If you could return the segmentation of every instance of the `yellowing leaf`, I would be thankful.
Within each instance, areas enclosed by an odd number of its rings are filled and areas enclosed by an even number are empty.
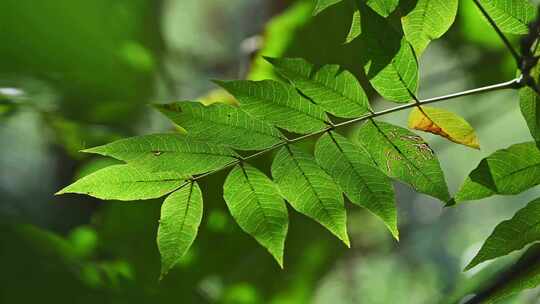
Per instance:
[[[480,149],[479,142],[474,130],[467,121],[455,114],[446,110],[429,107],[421,107],[421,111],[418,107],[412,110],[409,116],[409,120],[408,124],[409,128],[432,133],[446,138],[453,142],[477,149]]]

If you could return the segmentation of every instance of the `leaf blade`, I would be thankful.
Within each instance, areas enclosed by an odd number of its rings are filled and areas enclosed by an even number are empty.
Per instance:
[[[373,120],[366,123],[362,126],[357,134],[358,141],[367,149],[377,164],[380,170],[389,176],[395,178],[408,184],[418,191],[428,194],[445,202],[449,201],[450,197],[442,169],[436,156],[427,143],[419,136],[403,128],[387,123]]]
[[[104,145],[85,150],[82,152],[92,153],[114,158],[145,169],[153,172],[158,171],[176,171],[186,175],[199,174],[220,168],[236,160],[236,153],[230,149],[224,146],[216,145],[193,140],[183,135],[171,134],[154,134],[123,139]]]
[[[443,137],[453,142],[467,146],[476,149],[480,149],[478,139],[474,130],[468,122],[458,115],[446,110],[432,107],[422,106],[421,109],[415,108],[410,112],[408,124],[409,128],[432,133]]]
[[[482,6],[494,21],[496,24],[503,32],[513,34],[526,34],[528,31],[528,23],[534,19],[535,15],[535,8],[529,1],[525,0],[479,0]]]
[[[196,182],[190,182],[189,184],[174,192],[165,199],[162,205],[159,225],[157,235],[157,242],[159,251],[161,255],[161,278],[163,278],[170,270],[185,254],[189,249],[195,240],[203,215],[203,202],[201,190]]]
[[[399,240],[399,235],[397,225],[397,212],[395,204],[395,195],[391,180],[378,169],[368,153],[360,147],[355,145],[344,137],[336,133],[332,132],[324,135],[318,140],[315,149],[315,158],[320,165],[327,173],[331,175],[347,196],[352,202],[367,209],[380,218],[395,238]]]
[[[317,221],[341,240],[349,247],[350,244],[346,228],[346,214],[343,197],[340,190],[331,177],[318,166],[314,158],[307,153],[292,145],[281,148],[276,155],[271,169],[273,178],[285,199],[290,203],[295,210]]]
[[[497,225],[492,233],[487,239],[480,250],[470,263],[466,266],[465,270],[468,270],[485,261],[493,259],[510,253],[514,251],[522,249],[526,245],[540,240],[540,198],[530,202],[523,208],[516,213],[511,219],[503,221]]]
[[[205,141],[227,146],[241,150],[260,150],[276,144],[282,141],[284,137],[279,131],[272,126],[262,121],[256,119],[250,116],[246,113],[235,107],[223,104],[214,104],[209,106],[205,106],[196,102],[179,102],[171,104],[155,106],[171,120],[188,131],[188,136],[197,140]]]
[[[159,172],[151,173],[136,167],[125,165],[113,165],[97,171],[86,176],[57,192],[57,195],[61,194],[72,193],[84,194],[106,200],[119,200],[124,201],[141,200],[157,198],[165,195],[180,187],[188,176],[173,172]]]
[[[326,65],[318,69],[312,64],[301,58],[265,58],[272,63],[279,73],[290,81],[298,89],[326,111],[338,117],[351,118],[360,116],[367,113],[371,110],[369,105],[368,98],[354,75],[346,70],[342,70],[338,65]]]
[[[494,194],[511,195],[517,194],[539,184],[540,182],[540,152],[537,147],[535,142],[527,142],[513,145],[505,149],[498,150],[482,160],[476,168],[469,174],[469,178],[460,188],[456,194],[456,202],[459,203],[464,201],[487,197]]]
[[[303,97],[291,86],[287,84],[271,80],[264,80],[262,81],[230,81],[226,82],[218,81],[216,83],[221,86],[240,101],[240,107],[254,117],[268,122],[286,130],[300,134],[304,134],[320,130],[326,127],[328,119],[323,109]]]
[[[402,26],[406,37],[413,47],[418,58],[419,58],[431,40],[439,38],[448,30],[454,21],[457,13],[458,4],[458,0],[419,0],[414,7],[406,16],[402,17]]]
[[[281,197],[274,183],[265,175],[254,167],[245,164],[236,166],[229,174],[224,185],[224,198],[230,211],[232,216],[243,230],[254,237],[258,243],[267,249],[281,267],[283,269],[283,258],[284,244],[288,229],[288,215],[285,203]]]

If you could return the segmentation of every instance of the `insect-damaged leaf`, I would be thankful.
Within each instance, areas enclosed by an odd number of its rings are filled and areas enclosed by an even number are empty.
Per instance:
[[[364,124],[360,129],[357,135],[358,141],[365,147],[377,164],[379,168],[389,176],[404,182],[410,185],[416,190],[430,195],[446,202],[450,197],[445,179],[438,160],[433,151],[425,141],[419,136],[403,128],[388,123],[372,120]]]
[[[285,203],[281,197],[276,186],[267,176],[255,168],[246,164],[235,167],[230,173],[227,178],[224,185],[224,198],[230,211],[232,216],[243,230],[254,237],[257,241],[269,251],[281,267],[283,267],[283,258],[284,244],[288,229],[288,215]]]
[[[354,144],[344,137],[334,132],[322,136],[317,142],[315,150],[315,156],[317,161],[324,170],[333,177],[336,182],[343,190],[352,203],[360,205],[379,217],[385,224],[396,239],[398,239],[397,218],[397,213],[395,203],[395,193],[390,179],[378,169],[367,151],[362,147]]]
[[[161,214],[157,236],[158,247],[161,255],[161,277],[167,274],[169,270],[173,267],[188,250],[196,238],[197,232],[202,219],[203,211],[203,202],[201,190],[196,182],[191,182],[168,196],[163,203],[161,209]]]
[[[338,65],[326,65],[316,69],[314,65],[301,58],[267,58],[275,67],[280,74],[289,80],[304,94],[326,111],[336,116],[340,117],[351,118],[360,116],[367,113],[370,109],[369,103],[367,97],[355,76],[351,73],[345,70],[341,70]]]
[[[182,185],[187,176],[176,172],[156,172],[152,173],[145,170],[127,165],[113,165],[97,171],[82,178],[60,191],[56,194],[74,193],[83,194],[106,200],[118,200],[125,201],[151,199],[163,196],[173,191]]]
[[[540,199],[536,199],[520,210],[510,219],[502,222],[498,225],[483,245],[479,252],[467,266],[466,270],[470,269],[479,264],[485,261],[499,257],[520,249],[529,244],[540,240]]]
[[[364,67],[365,72],[372,85],[381,96],[388,100],[402,103],[410,101],[412,97],[411,93],[415,94],[417,89],[418,79],[418,65],[415,56],[411,47],[405,38],[396,33],[386,20],[378,16],[371,12],[365,16],[363,24],[361,39],[364,52],[363,58],[365,58]]]
[[[313,156],[292,145],[288,145],[279,150],[272,164],[272,175],[282,194],[289,203],[299,212],[314,219],[329,230],[341,240],[349,247],[349,240],[346,228],[346,211],[344,205],[344,200],[339,187],[329,175],[322,169],[318,165]]]
[[[418,0],[415,6],[406,16],[402,17],[402,22],[403,30],[407,39],[413,47],[418,58],[419,58],[431,40],[439,38],[448,30],[455,20],[458,6],[458,0]]]
[[[479,0],[479,2],[496,24],[503,32],[513,34],[526,34],[528,30],[527,24],[535,18],[535,7],[527,0]]]
[[[284,137],[277,129],[263,121],[256,119],[239,109],[235,107],[223,104],[214,104],[209,106],[205,106],[196,102],[178,102],[173,104],[161,105],[155,106],[169,118],[188,132],[188,137],[207,142],[225,145],[241,150],[256,150],[263,149],[276,144],[282,141]]]
[[[239,100],[241,108],[256,118],[266,121],[291,132],[303,134],[321,130],[327,126],[326,122],[328,119],[323,109],[319,106],[314,104],[299,94],[293,86],[284,83],[271,80],[265,80],[261,81],[242,81],[216,82]]]
[[[513,145],[506,149],[499,150],[482,160],[477,167],[469,175],[469,177],[461,187],[455,197],[457,203],[464,201],[478,199],[490,196],[494,194],[512,195],[520,193],[540,183],[540,152],[537,147],[535,141]]]
[[[194,140],[182,135],[172,134],[155,134],[135,137],[119,140],[109,144],[85,150],[83,152],[98,154],[115,158],[145,169],[153,172],[158,171],[171,171],[180,172],[185,175],[199,174],[223,167],[235,160],[236,153],[227,147],[213,144],[206,143]]]
[[[478,149],[480,148],[477,137],[474,130],[469,123],[459,116],[447,110],[424,106],[420,108],[415,108],[410,112],[408,124],[409,128],[415,129],[439,135],[448,139],[451,141],[473,148]]]

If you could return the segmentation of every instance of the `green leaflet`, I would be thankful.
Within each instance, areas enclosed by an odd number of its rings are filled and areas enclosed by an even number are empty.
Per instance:
[[[359,142],[367,149],[381,170],[389,176],[402,181],[412,186],[416,190],[428,194],[441,200],[447,202],[450,198],[443,171],[441,170],[438,159],[427,143],[419,136],[403,128],[388,123],[377,121],[369,121],[362,126],[357,134]]]
[[[526,34],[528,30],[527,24],[535,18],[535,7],[527,0],[479,0],[480,3],[496,24],[503,32],[513,34]]]
[[[345,70],[341,70],[338,65],[326,65],[317,70],[314,65],[301,58],[267,58],[267,60],[273,64],[281,75],[289,80],[304,94],[326,111],[338,117],[351,118],[357,117],[367,113],[371,110],[367,97],[355,76],[351,73]]]
[[[496,194],[494,191],[486,187],[481,184],[472,181],[470,177],[467,178],[460,188],[456,194],[452,203],[457,203],[465,201],[476,200],[482,199]]]
[[[350,244],[346,228],[346,212],[343,197],[339,188],[328,174],[318,166],[313,156],[292,145],[288,145],[279,150],[273,162],[271,170],[274,179],[284,197],[292,206],[295,210],[312,218],[324,226],[341,240],[349,247]]]
[[[535,141],[513,145],[506,149],[499,150],[482,160],[477,167],[470,173],[469,177],[461,187],[456,195],[455,199],[457,203],[468,200],[472,200],[487,197],[494,194],[500,194],[507,195],[520,193],[540,183],[540,152],[537,147]]]
[[[297,92],[294,87],[287,84],[271,80],[265,80],[261,81],[234,81],[224,82],[220,81],[216,82],[239,100],[241,108],[256,118],[266,121],[291,132],[303,134],[317,131],[323,129],[327,126],[326,122],[328,119],[322,108],[312,103]]]
[[[353,13],[350,28],[348,33],[346,39],[345,43],[349,43],[360,35],[362,30],[361,29],[361,12],[359,7],[355,0],[352,0],[353,9]]]
[[[483,245],[479,252],[467,266],[465,269],[468,270],[481,263],[510,253],[521,249],[525,246],[533,242],[540,241],[540,199],[536,199],[531,202],[525,207],[517,212],[511,219],[499,223]]]
[[[188,131],[188,136],[195,139],[224,145],[241,150],[260,150],[276,144],[282,141],[284,137],[279,131],[272,126],[262,121],[256,119],[239,109],[235,107],[223,104],[214,104],[209,106],[205,106],[200,103],[194,102],[179,102],[171,104],[156,106],[161,112],[165,114],[168,118]]]
[[[342,1],[343,0],[315,0],[315,6],[313,11],[313,15],[317,15],[318,14],[329,7],[338,3]]]
[[[455,20],[458,6],[458,0],[419,0],[416,5],[406,16],[402,17],[402,22],[403,30],[407,39],[413,47],[418,58],[419,58],[431,40],[439,38],[448,30]]]
[[[389,25],[387,21],[372,13],[366,16],[367,21],[363,26],[361,37],[364,51],[363,55],[366,59],[364,66],[365,72],[372,85],[379,94],[386,99],[393,101],[402,103],[410,101],[412,98],[411,93],[415,94],[417,89],[418,81],[418,67],[416,58],[411,47],[405,38],[396,33]]]
[[[397,7],[399,3],[399,0],[367,0],[366,3],[371,8],[380,15],[384,17],[388,17]]]
[[[169,272],[169,271],[180,259],[188,251],[195,239],[203,216],[203,202],[201,190],[196,182],[191,182],[168,196],[163,203],[161,209],[161,214],[157,236],[157,242],[161,258],[161,278]]]
[[[245,164],[237,166],[231,171],[226,180],[224,186],[224,198],[233,217],[244,231],[251,235],[263,246],[271,253],[281,267],[283,267],[283,258],[284,244],[288,229],[288,213],[285,203],[281,197],[277,188],[273,182],[265,175],[254,167]]]
[[[106,200],[117,200],[126,201],[151,199],[163,196],[173,191],[181,186],[187,176],[176,172],[160,172],[152,173],[139,168],[126,165],[113,165],[97,171],[80,179],[56,193],[57,194],[73,193],[84,194]]]
[[[534,288],[540,285],[540,264],[538,261],[535,263],[531,263],[531,259],[539,260],[534,258],[536,256],[540,253],[540,244],[535,244],[529,248],[523,256],[516,262],[515,266],[519,267],[523,270],[518,276],[507,282],[497,290],[484,302],[485,304],[496,303],[501,303],[497,301],[518,293],[524,290]]]
[[[397,215],[394,190],[390,179],[379,170],[367,152],[362,147],[355,145],[346,138],[334,132],[323,135],[317,142],[315,150],[315,156],[318,163],[327,173],[333,177],[336,182],[343,190],[349,199],[354,203],[366,208],[374,214],[380,217],[395,238],[398,239],[397,219]]]
[[[526,122],[530,132],[532,136],[536,142],[540,142],[540,99],[537,93],[532,89],[528,87],[524,87],[519,90],[520,104],[520,108],[523,116]]]
[[[226,147],[193,140],[183,135],[171,134],[155,134],[135,137],[119,140],[109,144],[85,150],[83,152],[99,154],[121,160],[146,169],[150,171],[173,171],[180,172],[185,175],[199,174],[220,168],[236,160],[236,153]]]

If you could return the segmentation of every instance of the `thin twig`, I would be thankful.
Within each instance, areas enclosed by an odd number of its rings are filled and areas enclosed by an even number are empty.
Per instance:
[[[245,157],[236,159],[222,167],[194,177],[189,180],[192,181],[196,181],[213,174],[234,166],[238,164],[258,157],[283,146],[301,141],[308,138],[313,137],[334,129],[347,126],[380,116],[423,105],[456,98],[466,96],[498,90],[513,88],[518,88],[522,86],[522,77],[520,76],[509,81],[469,90],[441,96],[431,98],[422,100],[415,100],[415,102],[402,105],[376,112],[372,111],[366,115],[339,123],[330,125],[330,126],[320,130],[291,139],[287,139],[265,149]]]
[[[490,24],[503,42],[514,58],[518,66],[521,64],[521,57],[504,34],[496,24],[495,22],[480,3],[478,0],[473,0],[473,1]]]

